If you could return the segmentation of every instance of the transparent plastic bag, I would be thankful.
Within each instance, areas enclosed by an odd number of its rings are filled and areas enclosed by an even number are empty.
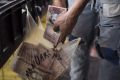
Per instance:
[[[63,44],[57,45],[59,46],[55,49],[57,50],[51,49],[53,48],[48,48],[44,46],[41,44],[35,45],[28,43],[23,43],[23,45],[22,45],[20,50],[18,54],[15,62],[14,63],[13,70],[17,73],[23,78],[31,80],[55,80],[65,72],[70,66],[70,60],[73,53],[74,55],[75,49],[76,49],[78,44],[80,40],[81,39],[77,39],[72,41],[65,43],[67,44]]]
[[[14,61],[12,70],[17,73],[22,78],[26,80],[55,80],[65,72],[70,66],[70,60],[72,55],[77,47],[78,43],[79,43],[80,39],[77,39],[69,42],[68,40],[65,44],[59,44],[56,49],[53,49],[53,44],[47,40],[43,38],[44,32],[45,31],[42,26],[40,19],[39,18],[39,23],[38,27],[32,27],[36,25],[33,19],[29,20],[28,16],[28,30],[31,30],[32,28],[32,33],[31,31],[29,35],[27,35],[17,54],[16,59]],[[29,16],[30,18],[30,15]],[[29,23],[30,22],[32,23]]]
[[[35,28],[37,25],[35,21],[29,11],[27,5],[26,7],[27,14],[26,17],[26,23],[25,34],[26,34],[30,33],[34,26]]]

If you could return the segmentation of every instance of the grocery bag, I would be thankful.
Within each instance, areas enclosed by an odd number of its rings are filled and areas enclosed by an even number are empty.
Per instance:
[[[36,45],[32,45],[34,44],[24,42],[21,47],[18,54],[17,53],[17,57],[14,63],[13,70],[17,73],[23,78],[30,80],[57,80],[58,77],[62,75],[63,75],[63,74],[70,66],[70,62],[71,58],[75,51],[80,40],[81,39],[78,39],[71,41],[64,44],[60,44],[56,49],[50,48],[48,48],[41,44]]]

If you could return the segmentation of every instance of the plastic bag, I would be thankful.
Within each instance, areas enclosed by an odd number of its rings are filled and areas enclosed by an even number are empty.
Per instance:
[[[55,50],[51,48],[47,48],[41,44],[37,45],[35,45],[28,43],[23,43],[23,45],[22,45],[20,50],[18,54],[18,56],[14,64],[13,70],[21,76],[26,79],[33,80],[55,80],[65,72],[70,66],[70,61],[71,57],[75,50],[80,40],[81,39],[78,39],[74,40],[63,45],[64,44],[59,45],[56,50]]]
[[[31,17],[31,20],[28,19],[28,24],[30,28],[29,27],[30,31],[31,29],[32,28],[32,32],[31,30],[29,36],[28,34],[25,39],[23,44],[21,46],[20,50],[18,52],[16,59],[14,61],[13,67],[13,71],[15,72],[24,79],[27,80],[55,80],[65,72],[69,67],[71,57],[75,50],[80,40],[81,39],[77,39],[70,42],[66,42],[65,44],[59,44],[56,49],[53,49],[53,44],[47,40],[43,38],[44,32],[41,22],[39,18],[39,26],[37,27],[31,27],[31,26],[36,26],[35,22]],[[30,23],[29,23],[30,21],[34,21]]]
[[[26,21],[25,34],[26,34],[30,33],[34,26],[35,28],[37,25],[35,21],[31,15],[29,11],[27,5],[26,8],[27,13],[26,17]]]

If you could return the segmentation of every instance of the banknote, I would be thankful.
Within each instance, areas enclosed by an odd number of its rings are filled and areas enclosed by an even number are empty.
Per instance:
[[[76,39],[78,40],[74,40],[59,46],[58,45],[56,50],[51,48],[48,48],[41,44],[35,45],[30,43],[24,42],[21,46],[20,50],[18,52],[16,59],[14,61],[13,67],[13,71],[19,74],[19,76],[27,80],[58,80],[59,77],[65,75],[64,73],[70,68],[70,62],[71,58],[77,47],[79,43],[80,39]]]
[[[57,44],[58,40],[60,36],[60,31],[59,30],[55,31],[53,30],[54,24],[54,23],[56,19],[59,15],[60,14],[63,12],[64,12],[68,9],[62,7],[58,7],[49,5],[47,13],[47,18],[46,19],[47,23],[46,21],[46,27],[44,35],[44,38],[48,40],[54,44]]]

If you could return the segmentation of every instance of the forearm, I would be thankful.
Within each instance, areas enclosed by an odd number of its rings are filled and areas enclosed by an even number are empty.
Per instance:
[[[75,0],[72,6],[71,5],[71,9],[70,7],[67,13],[70,15],[69,18],[74,18],[79,17],[77,16],[81,14],[79,13],[81,13],[88,2],[90,0]]]
[[[66,22],[68,22],[70,24],[71,22],[71,27],[70,25],[68,29],[72,30],[74,28],[78,18],[81,13],[89,0],[75,0],[75,1],[71,7],[71,9],[70,7],[67,13]]]
[[[65,1],[66,0],[53,0],[53,5],[61,7],[65,7],[66,6]]]

